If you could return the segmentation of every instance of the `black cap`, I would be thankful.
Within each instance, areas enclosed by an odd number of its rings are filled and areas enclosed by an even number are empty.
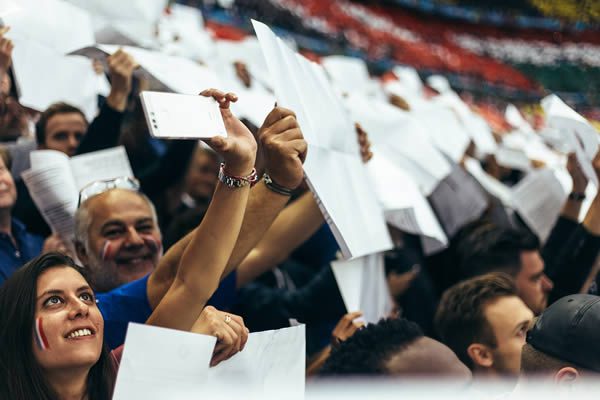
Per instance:
[[[546,309],[537,320],[532,330],[528,333],[527,342],[537,350],[560,360],[594,371],[600,372],[600,297],[586,294],[577,294],[561,298]]]

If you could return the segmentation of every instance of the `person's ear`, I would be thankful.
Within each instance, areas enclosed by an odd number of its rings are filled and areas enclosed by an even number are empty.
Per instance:
[[[478,343],[472,343],[467,349],[467,353],[473,362],[474,365],[480,367],[485,368],[489,368],[493,366],[494,362],[493,355],[488,346]]]
[[[578,370],[572,367],[562,367],[554,376],[554,382],[560,387],[569,388],[579,379],[580,375]]]
[[[74,243],[77,256],[77,257],[84,266],[88,265],[89,258],[85,247],[82,242],[76,241]]]

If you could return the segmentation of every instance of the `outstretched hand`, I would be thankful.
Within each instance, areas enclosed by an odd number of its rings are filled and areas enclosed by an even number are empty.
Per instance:
[[[220,311],[211,306],[206,306],[193,326],[190,332],[214,336],[217,338],[217,342],[210,365],[214,366],[223,361],[228,359],[239,352],[242,351],[248,339],[249,330],[246,327],[242,318],[236,315]]]
[[[11,28],[6,26],[1,28],[0,29],[0,75],[6,73],[11,65],[12,59],[12,53],[14,46],[13,42],[9,39],[4,36]]]
[[[256,140],[252,134],[248,129],[238,118],[234,116],[229,108],[231,102],[236,102],[238,98],[234,93],[225,93],[216,89],[208,89],[200,93],[202,96],[211,97],[219,103],[221,113],[227,133],[227,137],[215,137],[206,140],[206,143],[224,158],[226,172],[231,175],[238,176],[246,176],[250,174],[254,166],[256,156],[257,146]]]

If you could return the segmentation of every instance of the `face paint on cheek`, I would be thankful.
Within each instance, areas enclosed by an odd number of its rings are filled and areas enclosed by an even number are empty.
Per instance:
[[[42,318],[37,318],[35,324],[35,330],[34,328],[35,338],[36,342],[40,350],[47,350],[49,349],[49,345],[43,329],[43,323]]]
[[[114,255],[114,250],[116,246],[109,240],[107,240],[104,244],[104,245],[101,252],[101,259],[102,261],[106,261],[112,259]]]

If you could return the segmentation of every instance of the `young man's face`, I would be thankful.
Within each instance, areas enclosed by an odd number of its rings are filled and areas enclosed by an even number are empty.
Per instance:
[[[529,326],[533,318],[533,313],[518,296],[503,296],[486,305],[484,312],[485,317],[492,330],[496,340],[496,346],[492,349],[493,359],[493,368],[499,373],[503,375],[518,375],[520,371],[521,355],[521,350],[526,340],[526,334]]]
[[[521,268],[515,279],[519,295],[528,307],[533,311],[535,315],[539,315],[546,308],[548,300],[548,296],[553,287],[553,283],[544,273],[544,262],[538,250],[532,251],[525,251],[521,253]]]
[[[49,118],[46,124],[45,133],[45,143],[39,146],[42,149],[49,149],[59,151],[65,153],[70,157],[74,156],[81,141],[87,130],[87,123],[84,117],[78,113],[73,112],[71,113],[62,113],[56,114]]]

